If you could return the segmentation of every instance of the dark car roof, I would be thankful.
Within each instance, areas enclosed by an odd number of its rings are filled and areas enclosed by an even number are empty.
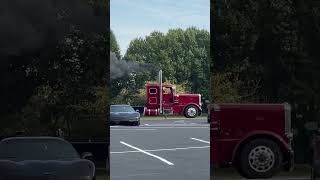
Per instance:
[[[27,137],[11,137],[3,139],[0,141],[2,142],[19,141],[56,141],[56,142],[58,141],[64,143],[68,143],[69,145],[69,142],[61,138],[56,137],[44,136],[31,136]]]
[[[116,105],[110,105],[113,106],[130,106],[132,105],[123,104],[120,104]]]

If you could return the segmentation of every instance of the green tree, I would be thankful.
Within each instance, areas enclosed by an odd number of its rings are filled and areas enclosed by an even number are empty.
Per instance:
[[[192,93],[201,93],[204,99],[208,99],[209,86],[208,88],[209,80],[208,74],[209,70],[209,43],[210,39],[209,34],[206,30],[200,30],[194,27],[192,27],[185,30],[179,29],[171,29],[165,34],[161,32],[155,31],[143,38],[137,38],[130,42],[129,47],[124,57],[125,60],[131,61],[146,65],[150,65],[141,69],[140,72],[135,73],[131,80],[126,81],[127,85],[122,88],[127,90],[128,94],[134,94],[138,93],[138,90],[144,87],[147,81],[156,81],[156,75],[159,69],[163,69],[163,80],[179,85],[185,84],[187,92]],[[133,84],[129,82],[135,82]]]
[[[117,58],[120,59],[121,59],[121,56],[119,46],[115,36],[112,30],[110,32],[110,48],[111,52],[115,53]]]
[[[316,48],[316,44],[319,40],[319,11],[316,11],[312,1],[299,1],[285,0],[277,1],[273,0],[269,1],[265,0],[259,1],[248,0],[228,1],[217,0],[212,2],[213,35],[212,40],[211,69],[213,82],[210,86],[217,86],[221,85],[223,87],[211,87],[212,93],[213,101],[228,100],[239,102],[257,102],[276,103],[289,102],[293,108],[292,116],[293,126],[298,132],[295,136],[296,144],[307,142],[307,129],[304,128],[304,124],[311,121],[319,120],[319,96],[317,92],[319,91],[319,52]],[[297,159],[302,160],[307,154],[306,149],[296,149],[298,153]],[[232,99],[232,94],[236,94],[238,98]],[[227,89],[224,94],[220,89]],[[224,79],[223,83],[220,79]]]

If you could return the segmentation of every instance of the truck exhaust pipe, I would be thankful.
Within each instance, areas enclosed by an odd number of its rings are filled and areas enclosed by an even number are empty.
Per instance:
[[[159,110],[160,108],[159,113],[160,114],[164,113],[163,112],[162,103],[163,102],[162,95],[162,88],[163,90],[162,85],[163,87],[162,80],[162,70],[159,70],[159,75],[158,76],[159,80],[158,78],[159,84],[159,89],[160,93],[159,91],[160,98],[159,99],[160,103],[159,101],[160,105]]]

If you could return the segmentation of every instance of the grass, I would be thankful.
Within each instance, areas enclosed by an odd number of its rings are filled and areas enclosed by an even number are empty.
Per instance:
[[[163,115],[158,115],[160,116],[142,116],[141,118],[142,122],[144,120],[167,120],[165,119],[170,120],[176,120],[185,119],[187,118],[181,115],[168,115],[167,117]],[[207,118],[207,115],[206,114],[202,114],[200,117],[194,118],[196,120],[202,118],[200,119]]]

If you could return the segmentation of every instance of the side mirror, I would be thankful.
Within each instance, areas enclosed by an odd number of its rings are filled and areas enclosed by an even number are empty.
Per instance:
[[[94,161],[93,154],[90,152],[86,152],[82,153],[81,157],[82,159],[86,159],[92,161],[93,162]]]

